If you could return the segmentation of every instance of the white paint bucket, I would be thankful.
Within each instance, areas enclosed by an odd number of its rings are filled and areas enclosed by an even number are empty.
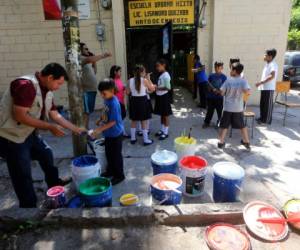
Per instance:
[[[96,158],[97,158],[100,165],[101,171],[101,173],[105,173],[107,170],[107,161],[105,152],[105,148],[104,144],[105,140],[104,138],[100,138],[102,139],[95,140],[93,145],[95,154],[96,154]]]
[[[71,168],[72,174],[72,178],[74,183],[77,190],[79,189],[79,185],[85,181],[92,178],[99,177],[101,172],[100,171],[100,165],[96,157],[89,155],[86,155],[75,158],[72,162],[72,166]]]

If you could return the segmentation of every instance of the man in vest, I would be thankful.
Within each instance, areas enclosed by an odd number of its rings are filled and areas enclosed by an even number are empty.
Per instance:
[[[9,172],[15,192],[19,200],[19,206],[25,208],[36,207],[37,198],[34,190],[31,172],[31,160],[37,160],[43,170],[48,187],[67,184],[70,180],[63,180],[59,178],[58,170],[54,165],[52,150],[38,134],[37,130],[49,130],[54,136],[61,137],[65,134],[62,128],[68,129],[77,134],[83,133],[84,129],[77,127],[62,117],[57,111],[53,101],[53,92],[59,89],[68,77],[64,68],[60,65],[56,63],[50,63],[42,71],[31,75],[22,76],[11,82],[10,86],[3,95],[0,105],[0,156],[6,159]],[[47,119],[51,119],[54,123],[49,123]]]

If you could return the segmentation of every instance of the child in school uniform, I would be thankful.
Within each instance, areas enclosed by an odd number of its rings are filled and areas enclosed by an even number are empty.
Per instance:
[[[216,110],[218,118],[217,125],[218,125],[222,115],[223,105],[223,97],[221,94],[220,88],[226,80],[228,78],[222,73],[223,69],[223,62],[215,62],[214,66],[215,70],[215,73],[210,74],[208,80],[207,104],[207,111],[203,126],[201,127],[205,128],[209,127],[212,118],[214,114],[215,109]]]
[[[98,89],[101,95],[104,100],[105,110],[105,114],[101,118],[101,125],[95,129],[91,133],[91,137],[93,138],[97,137],[98,134],[102,133],[105,139],[105,151],[108,165],[107,172],[103,173],[102,176],[111,178],[112,185],[115,185],[123,181],[125,178],[123,167],[122,145],[124,128],[121,113],[121,109],[119,101],[115,95],[115,91],[116,87],[114,81],[110,79],[106,79],[108,80],[101,81],[98,86]]]
[[[128,94],[131,94],[130,99],[129,110],[131,122],[131,144],[135,144],[137,142],[136,135],[136,130],[137,122],[141,122],[144,145],[145,146],[151,145],[153,142],[148,136],[147,122],[152,116],[147,96],[147,92],[153,92],[155,89],[155,87],[151,81],[149,76],[147,76],[145,68],[141,65],[136,65],[134,73],[134,77],[129,80]]]
[[[160,74],[156,90],[156,99],[155,103],[154,114],[160,115],[161,117],[161,129],[156,134],[159,138],[159,140],[164,140],[168,138],[169,126],[169,116],[172,115],[171,102],[171,100],[169,92],[171,89],[171,79],[170,75],[167,71],[166,69],[167,65],[167,61],[165,59],[161,59],[157,61],[156,65],[156,69]]]
[[[233,63],[231,67],[230,78],[227,79],[220,89],[221,93],[224,97],[224,103],[223,112],[220,123],[220,129],[218,148],[225,148],[225,139],[229,126],[241,130],[242,138],[241,143],[247,150],[251,150],[249,138],[247,128],[244,122],[244,116],[243,112],[244,108],[243,99],[244,94],[250,95],[250,87],[246,80],[241,77],[241,72],[242,74],[244,68],[242,64],[238,63]]]
[[[109,78],[114,80],[116,87],[116,91],[115,96],[116,96],[120,103],[122,119],[123,120],[125,119],[126,115],[125,97],[126,89],[121,79],[121,67],[116,65],[113,65],[110,70],[110,74]],[[122,135],[126,138],[128,138],[129,137],[125,131],[125,127]]]

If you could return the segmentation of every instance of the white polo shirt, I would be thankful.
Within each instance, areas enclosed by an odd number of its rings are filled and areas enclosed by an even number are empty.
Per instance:
[[[263,81],[270,76],[271,72],[275,71],[275,77],[271,80],[259,86],[259,90],[275,90],[276,88],[276,84],[278,73],[278,66],[276,62],[274,61],[271,62],[266,64],[263,70],[262,74],[261,81]]]

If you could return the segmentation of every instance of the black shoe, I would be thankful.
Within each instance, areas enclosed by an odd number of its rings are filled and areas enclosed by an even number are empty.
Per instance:
[[[126,177],[113,177],[111,181],[112,185],[116,185],[122,182],[125,178]]]
[[[203,130],[204,129],[209,127],[209,124],[208,123],[204,123],[202,126]]]
[[[67,177],[65,178],[59,178],[57,185],[62,186],[64,186],[72,182],[72,177]]]
[[[251,151],[250,143],[247,143],[242,140],[241,141],[241,145],[242,145],[249,151]]]
[[[225,143],[220,143],[219,141],[218,146],[218,148],[221,149],[225,148]]]
[[[163,133],[162,135],[161,133],[161,137],[160,135],[159,140],[164,140],[168,138],[168,135],[167,135]]]
[[[144,142],[144,146],[148,146],[154,143],[153,140],[148,141],[150,142]]]
[[[127,139],[131,138],[131,136],[127,134],[123,134],[123,138]]]
[[[133,146],[137,141],[137,139],[133,140],[131,140],[130,142]]]
[[[143,136],[143,132],[142,131],[138,131],[137,134],[139,136]]]
[[[160,137],[163,133],[161,130],[159,131],[155,134],[155,136]]]
[[[108,173],[109,172],[105,172],[101,174],[101,177],[110,178],[112,177],[112,174]]]

